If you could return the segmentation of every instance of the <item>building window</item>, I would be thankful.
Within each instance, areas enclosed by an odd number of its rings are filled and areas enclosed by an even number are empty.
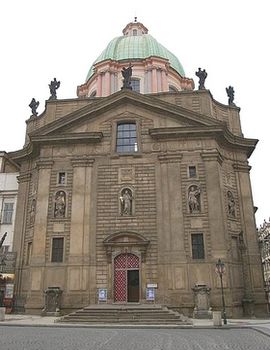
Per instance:
[[[135,29],[133,29],[133,36],[137,36],[137,30]]]
[[[120,153],[128,153],[137,152],[138,150],[137,138],[136,123],[122,123],[117,125],[117,136],[116,147],[116,151]]]
[[[64,172],[59,172],[58,175],[58,184],[65,184],[66,180],[66,173]]]
[[[134,91],[140,93],[140,80],[138,79],[133,79],[131,78],[130,84],[131,82],[132,91]]]
[[[196,166],[189,166],[188,169],[188,174],[190,178],[194,178],[197,177]]]
[[[53,238],[52,241],[52,249],[51,262],[63,262],[63,254],[64,242],[64,238],[62,237],[60,238]]]
[[[12,224],[12,220],[13,212],[14,203],[4,203],[3,217],[2,222],[4,224]]]
[[[205,258],[204,247],[203,234],[199,233],[197,234],[193,234],[191,235],[192,251],[192,258],[195,259],[203,259]]]

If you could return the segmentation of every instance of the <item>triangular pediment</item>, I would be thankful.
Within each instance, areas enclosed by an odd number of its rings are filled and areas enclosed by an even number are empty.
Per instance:
[[[107,116],[107,118],[116,118],[125,113],[136,114],[136,111],[143,111],[151,113],[153,118],[157,117],[173,121],[173,126],[177,127],[186,126],[192,127],[220,125],[223,124],[221,122],[209,117],[177,105],[163,101],[153,96],[140,94],[130,91],[121,91],[104,98],[100,98],[96,101],[82,108],[64,116],[42,127],[30,134],[30,138],[38,136],[66,134],[96,131],[100,130],[89,130],[89,122],[93,121],[101,116]]]
[[[225,123],[213,118],[175,104],[160,99],[156,96],[141,94],[127,90],[123,90],[107,97],[99,98],[95,100],[91,99],[87,105],[41,127],[29,134],[30,142],[21,150],[12,153],[12,157],[17,160],[29,155],[38,153],[40,145],[45,144],[74,143],[94,143],[101,142],[103,138],[103,124],[109,123],[113,124],[116,120],[125,120],[137,118],[146,121],[150,121],[147,126],[148,132],[151,137],[156,140],[165,139],[197,138],[206,137],[214,138],[221,144],[226,144],[231,147],[242,148],[249,158],[254,149],[258,140],[248,139],[244,138],[231,133],[228,129]],[[61,104],[61,101],[56,102]]]

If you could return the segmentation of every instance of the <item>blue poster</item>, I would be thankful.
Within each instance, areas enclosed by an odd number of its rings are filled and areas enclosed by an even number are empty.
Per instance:
[[[150,301],[154,301],[155,299],[155,288],[146,288],[146,300]]]
[[[98,297],[99,301],[107,301],[107,289],[103,288],[99,288],[101,289],[98,289]]]

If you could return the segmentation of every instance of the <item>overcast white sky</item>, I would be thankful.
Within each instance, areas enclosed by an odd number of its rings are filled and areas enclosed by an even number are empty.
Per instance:
[[[25,134],[25,120],[30,117],[31,111],[28,106],[33,96],[40,102],[39,113],[43,112],[45,101],[50,96],[48,85],[54,77],[61,81],[61,85],[57,92],[58,98],[76,98],[76,87],[84,82],[90,66],[112,38],[122,35],[122,29],[136,17],[149,29],[149,33],[178,57],[184,68],[187,77],[195,79],[196,88],[198,80],[194,73],[200,67],[205,68],[209,75],[204,85],[220,103],[227,104],[226,86],[233,85],[235,92],[235,102],[241,109],[242,130],[246,138],[258,138],[260,142],[250,159],[254,204],[259,207],[256,217],[258,226],[270,216],[269,199],[269,152],[270,146],[269,129],[269,92],[270,79],[268,66],[270,62],[269,45],[270,26],[268,4],[267,0],[250,1],[220,0],[157,1],[137,0],[133,2],[118,0],[103,1],[83,0],[10,0],[0,2],[0,49],[0,101],[0,150],[11,151],[22,148]]]

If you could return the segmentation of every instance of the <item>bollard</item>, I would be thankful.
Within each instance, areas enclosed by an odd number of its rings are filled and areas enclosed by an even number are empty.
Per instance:
[[[213,311],[213,325],[216,326],[222,326],[221,311]]]

